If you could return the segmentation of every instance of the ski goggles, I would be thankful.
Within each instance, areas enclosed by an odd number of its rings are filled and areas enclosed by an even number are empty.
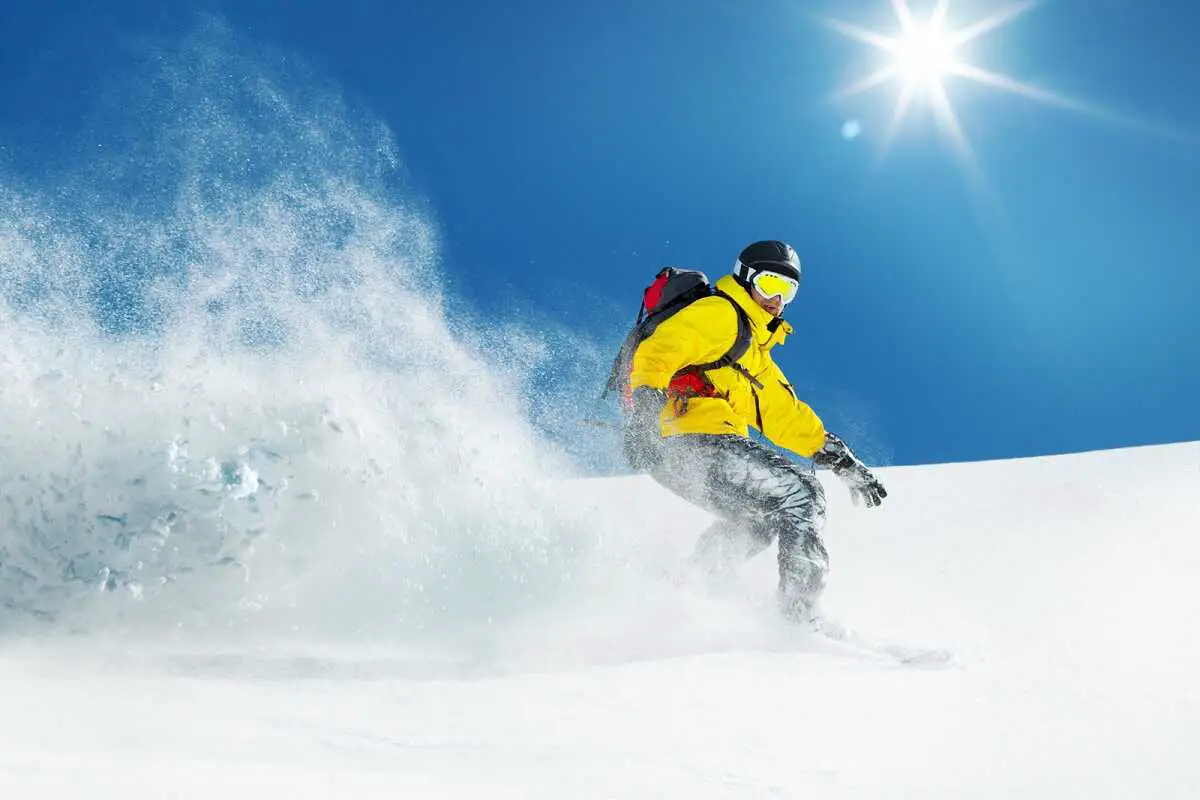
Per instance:
[[[778,296],[785,305],[793,300],[798,290],[799,282],[792,278],[774,272],[764,271],[757,271],[751,278],[751,284],[760,294],[769,299]]]

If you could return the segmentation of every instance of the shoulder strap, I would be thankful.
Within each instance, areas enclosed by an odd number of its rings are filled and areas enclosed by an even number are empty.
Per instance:
[[[737,362],[749,349],[752,339],[752,329],[750,320],[746,312],[736,300],[723,291],[717,290],[713,294],[724,298],[732,305],[737,315],[738,328],[734,343],[730,349],[718,360],[690,367],[689,371],[705,372],[725,367],[732,367],[744,376],[757,388],[761,389],[763,385]]]

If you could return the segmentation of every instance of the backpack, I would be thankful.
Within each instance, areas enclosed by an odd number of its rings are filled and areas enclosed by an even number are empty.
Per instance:
[[[762,385],[735,362],[747,352],[751,343],[751,323],[744,309],[730,296],[712,286],[704,272],[667,267],[660,271],[651,285],[644,290],[642,303],[633,327],[623,341],[614,360],[602,399],[612,392],[619,393],[625,410],[631,406],[631,388],[629,382],[634,354],[639,344],[654,333],[660,324],[699,299],[717,295],[729,301],[737,313],[738,329],[734,344],[721,358],[711,362],[686,366],[674,375],[668,386],[668,392],[684,399],[695,396],[715,396],[715,389],[704,372],[732,365],[760,389]]]

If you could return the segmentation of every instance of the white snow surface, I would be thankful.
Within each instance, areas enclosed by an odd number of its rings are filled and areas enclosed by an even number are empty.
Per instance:
[[[168,631],[21,635],[6,639],[0,666],[0,796],[10,798],[87,796],[91,798],[252,796],[349,797],[1191,798],[1200,790],[1195,744],[1200,740],[1200,653],[1193,623],[1198,604],[1200,446],[1192,443],[1024,460],[880,469],[891,494],[880,510],[854,509],[839,484],[823,475],[831,499],[827,540],[833,560],[827,611],[843,622],[889,640],[947,646],[956,654],[950,666],[912,668],[822,648],[777,624],[770,611],[774,553],[749,562],[736,589],[705,588],[680,570],[703,514],[641,477],[573,480],[552,485],[558,500],[608,521],[620,557],[604,560],[600,541],[588,559],[601,579],[579,578],[586,589],[495,624],[492,634],[460,632],[440,645],[348,637],[172,634]]]

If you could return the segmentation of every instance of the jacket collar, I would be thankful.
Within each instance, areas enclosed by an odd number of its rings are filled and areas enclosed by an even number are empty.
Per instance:
[[[726,275],[718,280],[715,288],[731,297],[746,313],[750,320],[754,331],[754,341],[764,347],[771,347],[777,344],[782,344],[786,338],[793,330],[792,325],[780,318],[773,332],[769,326],[775,318],[755,302],[733,275]]]

